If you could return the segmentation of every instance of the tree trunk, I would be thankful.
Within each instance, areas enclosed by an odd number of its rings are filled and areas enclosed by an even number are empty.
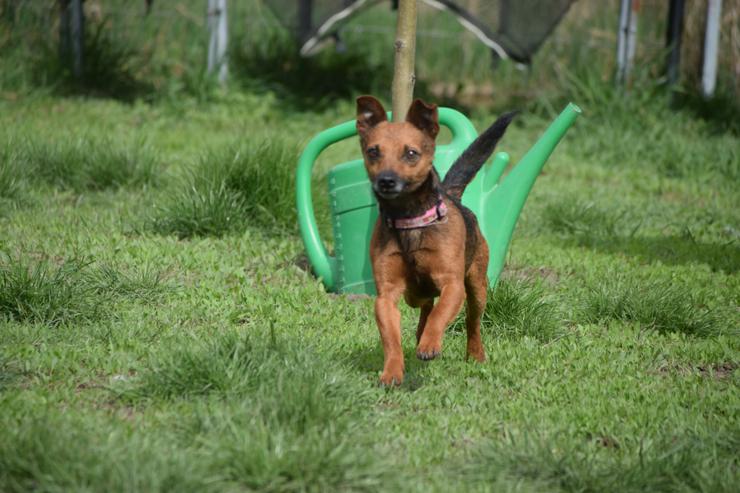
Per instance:
[[[397,122],[405,119],[407,111],[412,101],[415,81],[414,69],[417,9],[417,0],[399,0],[395,46],[395,55],[394,74],[392,86],[392,119]]]

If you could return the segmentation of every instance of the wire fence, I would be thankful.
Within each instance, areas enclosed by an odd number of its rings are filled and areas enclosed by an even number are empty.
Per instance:
[[[489,50],[470,34],[451,16],[421,4],[417,48],[417,73],[431,83],[459,90],[461,84],[484,89],[496,77],[496,83],[545,84],[561,68],[578,73],[581,67],[598,72],[601,78],[608,79],[614,75],[619,0],[608,0],[601,2],[576,2],[558,27],[546,41],[535,58],[532,70],[524,74],[507,64],[495,64]],[[160,88],[167,80],[205,71],[208,38],[205,0],[154,0],[149,9],[145,0],[85,0],[84,9],[88,23],[101,29],[135,57],[138,73]],[[41,44],[51,50],[59,41],[59,0],[0,0],[0,50],[23,46],[29,57],[37,56]],[[386,2],[365,11],[342,29],[339,49],[358,50],[371,62],[369,66],[392,63],[394,26],[394,14]],[[642,0],[638,25],[637,64],[647,69],[651,77],[660,79],[664,67],[667,3],[663,0]],[[280,27],[281,21],[270,7],[270,0],[231,0],[228,4],[230,47],[238,44],[268,42],[275,38],[264,38],[263,33]],[[721,23],[719,72],[720,86],[740,96],[740,5],[736,2],[725,2]],[[683,80],[687,85],[699,84],[705,17],[705,2],[687,2],[681,67]],[[473,8],[480,0],[462,0],[461,4]],[[287,26],[296,25],[295,19],[282,19]]]

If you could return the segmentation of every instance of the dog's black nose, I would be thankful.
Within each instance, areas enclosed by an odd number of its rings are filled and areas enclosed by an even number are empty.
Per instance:
[[[393,171],[387,170],[379,173],[375,178],[373,184],[373,188],[377,194],[384,198],[389,198],[397,196],[400,193],[404,186],[404,181]]]
[[[378,188],[384,191],[389,191],[395,189],[397,182],[394,177],[386,176],[388,177],[382,177],[377,180]]]
[[[389,170],[385,170],[387,171],[383,171],[376,176],[375,183],[376,190],[380,192],[387,192],[398,191],[399,186],[401,183],[400,177],[394,172]]]

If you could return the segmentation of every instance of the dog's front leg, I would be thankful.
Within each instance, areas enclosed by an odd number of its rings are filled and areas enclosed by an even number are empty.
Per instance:
[[[401,316],[398,306],[401,293],[394,289],[388,292],[379,292],[375,305],[376,320],[379,330],[384,353],[384,368],[380,380],[383,385],[399,385],[403,382],[404,366],[401,338]]]
[[[440,292],[439,300],[431,311],[417,347],[417,358],[424,360],[429,360],[434,358],[441,353],[443,335],[446,328],[457,315],[462,307],[465,297],[465,288],[462,280],[455,280],[446,283]]]

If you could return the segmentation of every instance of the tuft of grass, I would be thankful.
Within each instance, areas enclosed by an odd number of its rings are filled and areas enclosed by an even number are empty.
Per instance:
[[[154,268],[149,264],[145,265],[139,270],[128,272],[117,268],[110,264],[105,264],[98,267],[93,274],[98,289],[107,292],[112,293],[119,297],[124,297],[143,300],[150,300],[161,294],[165,285],[165,278],[163,272]]]
[[[519,338],[527,336],[543,341],[552,340],[559,335],[561,328],[561,321],[555,303],[547,297],[543,288],[538,284],[530,284],[520,280],[501,279],[493,289],[489,290],[486,307],[481,319],[481,329],[499,337]],[[459,330],[464,330],[465,320],[462,312],[450,327]]]
[[[201,398],[202,405],[187,428],[196,435],[213,472],[228,482],[251,491],[315,491],[377,490],[386,476],[382,461],[370,444],[360,437],[362,411],[370,404],[368,391],[350,378],[324,354],[313,351],[310,347],[284,342],[273,335],[260,338],[254,335],[229,332],[213,338],[210,342],[193,345],[157,360],[153,367],[119,394],[124,402],[145,402],[155,399],[183,401]]]
[[[195,347],[188,347],[173,353],[166,359],[157,361],[153,367],[139,378],[135,386],[124,390],[120,396],[126,401],[133,402],[157,398],[162,399],[186,399],[193,396],[222,395],[243,395],[257,391],[266,375],[262,373],[275,368],[278,351],[270,351],[250,338],[229,333]]]
[[[67,260],[56,266],[47,261],[30,261],[26,259],[8,259],[0,264],[0,316],[16,321],[45,323],[53,326],[74,321],[88,321],[98,319],[101,314],[101,308],[104,298],[96,288],[89,274],[89,262],[78,259]]]
[[[325,404],[338,405],[337,402],[322,402],[333,396],[347,397],[352,393],[342,387],[349,384],[338,369],[327,362],[327,356],[315,354],[310,348],[300,348],[296,345],[278,340],[273,329],[270,335],[262,339],[255,335],[226,332],[208,341],[171,352],[165,359],[157,359],[149,372],[143,373],[134,386],[123,390],[121,396],[125,401],[135,402],[154,399],[185,399],[197,396],[243,396],[257,394],[266,399],[279,399],[293,396],[304,405],[295,412],[306,413],[323,412]],[[285,407],[284,412],[294,412]]]
[[[594,239],[608,239],[626,235],[634,236],[641,224],[631,220],[625,210],[610,209],[589,201],[576,198],[549,203],[543,211],[543,220],[548,229],[558,234],[577,237],[583,240]]]
[[[633,440],[624,444],[611,437],[592,440],[566,440],[556,435],[550,438],[509,435],[498,441],[490,442],[473,453],[471,460],[465,463],[460,472],[468,481],[496,486],[498,490],[507,490],[516,485],[518,491],[523,487],[525,491],[639,492],[643,491],[670,492],[682,490],[728,492],[735,490],[737,458],[733,452],[740,443],[738,435],[730,432],[727,436],[717,436],[711,441],[690,435],[668,437],[656,440]]]
[[[138,144],[120,144],[109,139],[95,140],[82,138],[71,141],[38,141],[27,137],[5,142],[6,152],[9,157],[8,166],[20,172],[27,181],[44,183],[62,190],[72,190],[76,192],[116,189],[126,186],[140,186],[155,181],[156,176],[157,160],[153,150],[149,146]],[[12,153],[6,150],[12,146],[16,147]]]
[[[198,236],[214,236],[218,237],[242,229],[246,224],[244,199],[240,193],[228,189],[224,183],[220,183],[214,186],[209,183],[204,183],[199,178],[194,176],[191,184],[184,184],[182,189],[171,192],[167,198],[166,203],[158,207],[157,216],[153,218],[151,226],[154,231],[164,235],[173,234],[181,238],[186,238]]]
[[[520,337],[527,336],[546,341],[554,338],[559,334],[561,321],[558,315],[555,303],[547,297],[542,287],[537,284],[529,284],[522,281],[515,281],[503,280],[489,293],[487,303],[481,321],[482,327],[495,333],[505,335],[509,337]]]
[[[8,149],[2,149],[0,152],[0,217],[21,204],[25,193],[25,185],[22,172],[18,167],[14,160],[10,159],[7,153]]]
[[[721,330],[713,313],[700,307],[699,300],[695,299],[690,288],[684,285],[669,281],[656,280],[648,281],[616,277],[603,280],[587,292],[582,301],[582,318],[588,322],[601,322],[609,319],[636,322],[648,329],[655,330],[660,333],[677,332],[704,337],[718,334]]]
[[[189,491],[204,491],[206,484],[202,478],[203,470],[197,458],[188,456],[170,437],[138,431],[116,419],[107,419],[91,413],[65,413],[47,408],[36,409],[6,401],[0,424],[6,432],[0,444],[0,489],[7,492],[42,491],[87,491],[101,488],[107,491],[159,491],[166,490]]]
[[[161,275],[148,269],[137,275],[129,275],[118,271],[109,266],[97,267],[88,260],[77,258],[62,260],[57,265],[48,260],[31,260],[27,258],[7,258],[0,258],[0,317],[21,322],[43,323],[52,326],[75,322],[87,322],[101,319],[108,303],[115,298],[123,296],[149,298],[160,289]]]
[[[189,173],[179,188],[171,192],[153,220],[153,229],[160,234],[174,234],[181,238],[196,236],[219,236],[242,229],[251,224],[267,227],[289,228],[295,224],[294,187],[295,166],[299,155],[296,147],[280,141],[271,141],[258,144],[248,143],[210,152],[204,155],[197,167]]]

